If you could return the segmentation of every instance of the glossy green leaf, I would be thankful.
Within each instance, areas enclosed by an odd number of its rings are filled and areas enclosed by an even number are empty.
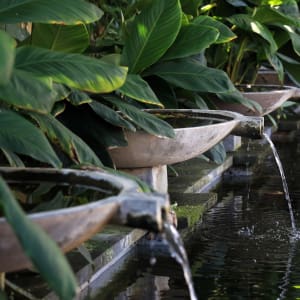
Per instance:
[[[278,57],[277,55],[273,54],[269,54],[267,50],[265,52],[269,62],[272,67],[273,67],[277,74],[279,80],[280,80],[282,84],[284,80],[284,68],[282,63]]]
[[[216,41],[219,35],[219,31],[212,27],[195,24],[189,24],[182,27],[175,41],[172,45],[167,51],[161,60],[168,60],[182,58],[198,54],[202,51],[207,48]]]
[[[67,98],[70,102],[71,104],[76,106],[81,105],[87,103],[91,103],[93,101],[89,96],[88,94],[78,90],[72,90],[72,91],[68,96]]]
[[[160,136],[164,136],[172,138],[176,135],[175,134],[173,128],[166,122],[129,104],[115,97],[108,97],[108,96],[104,98],[110,102],[117,106],[120,111],[135,124],[147,132],[154,135]]]
[[[196,24],[208,26],[216,28],[219,32],[220,33],[215,43],[224,43],[229,42],[237,37],[234,32],[231,31],[230,28],[221,22],[216,20],[211,17],[207,16],[199,16],[193,20],[193,24]]]
[[[67,261],[60,250],[55,243],[43,230],[28,219],[15,199],[12,193],[1,177],[0,178],[0,201],[2,205],[6,219],[15,233],[25,253],[30,259],[35,267],[46,280],[51,287],[61,299],[72,300],[76,294],[77,285],[75,277]]]
[[[73,133],[60,122],[51,115],[42,115],[34,113],[29,114],[35,119],[41,129],[53,143],[57,145],[64,152],[68,155],[70,159],[76,163],[85,164],[90,164],[98,166],[102,166],[101,162],[95,154],[90,148],[83,140]]]
[[[27,155],[35,159],[43,162],[48,163],[54,167],[60,167],[61,163],[49,143],[41,131],[28,121],[16,113],[7,110],[1,109],[0,112],[0,147],[16,153]]]
[[[57,95],[56,91],[52,87],[51,80],[42,80],[34,76],[30,73],[18,70],[14,70],[10,82],[6,85],[0,88],[0,100],[6,103],[15,107],[20,108],[24,110],[36,111],[42,113],[49,113],[57,99]]]
[[[68,53],[82,53],[89,46],[90,40],[89,33],[86,27],[86,25],[82,24],[70,26],[61,25],[53,24],[44,24],[38,23],[33,25],[32,33],[30,39],[30,44],[34,46],[50,49],[54,51],[60,51]]]
[[[139,73],[151,65],[159,60],[175,40],[180,28],[181,22],[181,12],[179,0],[154,0],[150,5],[142,10],[141,14],[138,15],[130,26],[128,36],[125,42],[122,57],[122,64],[129,66],[129,71],[132,73]]]
[[[253,18],[263,24],[270,24],[282,26],[282,25],[295,26],[299,26],[299,21],[297,18],[293,18],[287,15],[280,12],[279,10],[266,5],[262,5],[257,7],[254,11]]]
[[[16,68],[32,73],[39,76],[52,78],[56,82],[61,83],[71,87],[87,91],[101,93],[108,93],[118,88],[124,84],[127,73],[127,68],[113,65],[94,58],[89,57],[79,54],[71,54],[54,51],[50,51],[46,49],[25,46],[18,48],[16,58]]]
[[[165,62],[155,66],[149,70],[148,74],[156,75],[170,83],[174,86],[193,91],[200,92],[219,93],[223,93],[235,90],[235,88],[225,72],[221,70],[210,68],[202,65],[195,61],[191,60],[181,60],[175,61]]]
[[[117,112],[105,105],[99,102],[93,101],[90,105],[90,106],[97,115],[107,122],[111,124],[116,126],[125,128],[131,131],[136,131],[136,129],[131,123],[126,120]]]
[[[1,30],[0,31],[0,86],[8,83],[12,74],[15,57],[15,42],[8,34]]]
[[[197,15],[198,9],[198,7],[202,4],[203,0],[180,0],[182,8],[183,11],[187,14],[193,15]]]
[[[294,52],[299,56],[300,56],[300,36],[297,32],[293,27],[289,26],[285,25],[287,26],[283,26],[283,29],[285,29],[289,37],[293,47]]]
[[[281,61],[283,65],[285,70],[291,79],[297,83],[298,84],[300,84],[300,63],[297,61],[293,59],[282,54],[278,54],[278,56]]]
[[[236,14],[227,19],[229,20],[228,21],[239,28],[248,32],[252,32],[257,34],[267,41],[270,45],[270,51],[274,53],[277,49],[278,48],[276,43],[271,32],[270,31],[267,27],[250,16],[245,14]]]
[[[82,0],[50,0],[52,1],[44,0],[0,0],[0,23],[4,23],[8,24],[15,23],[28,22],[51,23],[58,23],[68,25],[73,25],[83,23],[90,23],[96,21],[102,17],[103,13],[97,6]]]
[[[137,74],[128,74],[125,84],[120,88],[119,89],[120,92],[125,95],[131,98],[144,103],[155,105],[161,107],[163,107],[163,105],[159,100],[149,85],[145,80],[143,80],[141,76]]]

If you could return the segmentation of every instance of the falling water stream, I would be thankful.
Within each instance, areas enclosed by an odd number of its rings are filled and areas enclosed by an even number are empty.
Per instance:
[[[189,263],[188,258],[182,239],[180,235],[173,225],[172,225],[165,221],[164,226],[164,232],[165,238],[170,249],[171,255],[179,263],[183,270],[185,280],[187,284],[189,290],[190,298],[192,300],[196,300],[198,299],[195,292],[193,284],[192,276]]]
[[[264,133],[263,135],[269,144],[271,148],[279,170],[281,175],[283,188],[289,211],[291,223],[292,230],[292,234],[295,235],[296,235],[297,231],[295,223],[294,213],[293,212],[292,203],[289,192],[285,174],[283,168],[281,161],[275,146],[274,144],[267,134]]]

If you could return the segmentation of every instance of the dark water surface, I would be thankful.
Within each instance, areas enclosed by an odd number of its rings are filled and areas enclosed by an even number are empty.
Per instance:
[[[300,299],[300,241],[290,239],[291,226],[289,213],[283,192],[281,180],[276,164],[268,144],[258,146],[260,152],[264,152],[264,157],[256,167],[252,176],[235,176],[227,174],[217,190],[219,202],[214,208],[207,212],[202,223],[195,227],[191,238],[185,242],[192,270],[194,284],[198,299]],[[99,290],[93,299],[189,299],[187,288],[184,281],[182,271],[175,261],[165,255],[159,255],[153,247],[156,263],[151,265],[154,260],[144,252],[137,253],[134,259],[129,260],[124,269],[103,289]],[[296,228],[300,228],[300,147],[296,142],[277,146],[286,175],[295,216]],[[255,151],[250,146],[249,155]],[[244,168],[250,170],[246,163]],[[244,170],[240,174],[248,173]]]

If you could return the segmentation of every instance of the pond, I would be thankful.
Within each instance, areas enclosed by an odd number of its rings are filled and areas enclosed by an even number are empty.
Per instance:
[[[253,160],[253,153],[257,151],[263,153],[263,158],[258,159],[259,163],[252,169],[244,162],[244,169],[239,169],[238,176],[236,171],[225,175],[223,180],[216,190],[219,199],[217,205],[208,211],[202,220],[193,229],[191,238],[187,239],[185,243],[191,266],[195,288],[199,299],[300,299],[300,241],[291,241],[290,236],[291,225],[289,213],[282,186],[281,180],[271,150],[267,144],[256,144],[256,151],[251,143],[248,154],[252,157],[249,161]],[[142,249],[134,253],[122,269],[104,289],[100,289],[94,294],[93,299],[189,299],[187,288],[184,281],[181,269],[172,258],[168,257],[164,251],[159,252],[153,248],[153,252],[149,255]],[[286,173],[297,226],[300,227],[300,145],[296,143],[276,145]],[[254,170],[251,176],[244,176]]]

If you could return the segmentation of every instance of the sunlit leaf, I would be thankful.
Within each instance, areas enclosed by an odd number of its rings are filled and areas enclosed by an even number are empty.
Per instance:
[[[88,57],[80,54],[73,54],[65,53],[34,47],[25,46],[17,49],[16,62],[16,68],[29,72],[42,77],[51,77],[55,82],[62,83],[70,87],[92,92],[103,93],[108,93],[118,88],[124,84],[127,73],[127,68],[113,65],[97,59]]]
[[[181,23],[181,12],[179,0],[170,0],[166,1],[158,0],[153,0],[150,5],[143,9],[130,26],[128,36],[125,41],[122,57],[122,64],[129,66],[129,71],[132,73],[139,73],[146,68],[159,60],[174,41],[179,31]]]

